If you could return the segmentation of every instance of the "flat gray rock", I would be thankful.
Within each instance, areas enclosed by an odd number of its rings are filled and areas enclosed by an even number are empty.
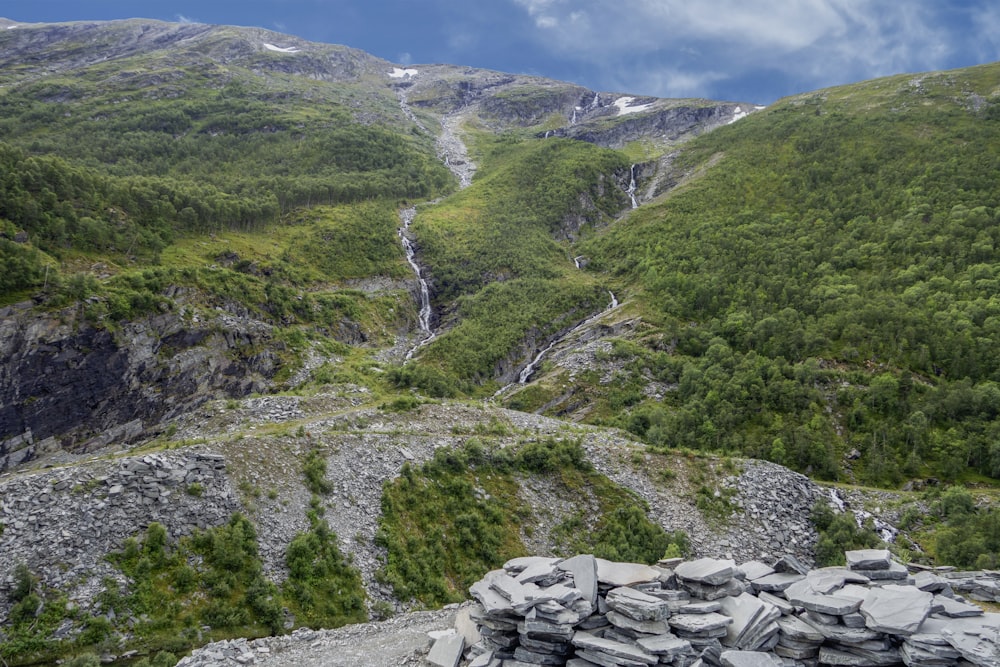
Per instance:
[[[796,641],[802,642],[806,642],[817,645],[823,642],[825,635],[815,627],[807,622],[795,616],[786,616],[779,619],[777,622],[783,634],[788,637]]]
[[[531,556],[517,557],[509,560],[503,564],[503,569],[509,573],[518,574],[530,567],[541,563],[556,564],[560,562],[560,559],[551,557]]]
[[[599,558],[595,558],[597,566],[597,578],[599,583],[617,587],[657,581],[660,576],[660,571],[644,564],[614,562]]]
[[[649,595],[628,587],[618,587],[608,592],[605,599],[609,608],[636,620],[645,621],[657,621],[667,619],[670,615],[670,607],[668,601]]]
[[[670,627],[666,620],[638,620],[612,610],[607,612],[606,617],[609,622],[615,627],[633,631],[639,633],[651,635],[662,635],[670,632]]]
[[[845,551],[845,555],[848,569],[855,570],[861,569],[866,570],[888,569],[891,561],[891,555],[888,549],[865,549]]]
[[[779,658],[763,652],[749,651],[728,650],[722,652],[720,658],[721,664],[725,667],[782,667],[784,663]]]
[[[669,617],[668,622],[671,627],[684,632],[695,634],[713,631],[724,628],[734,622],[731,617],[716,613],[710,613],[708,614],[679,614]]]
[[[803,576],[799,574],[779,573],[775,573],[751,581],[752,586],[755,591],[764,591],[774,593],[779,593],[784,591],[791,585],[796,582],[803,580]]]
[[[512,611],[511,601],[492,588],[491,584],[494,578],[506,574],[504,570],[496,570],[490,572],[483,578],[473,584],[470,588],[470,592],[473,597],[482,604],[484,611],[488,614],[495,615]]]
[[[646,663],[618,656],[614,656],[598,651],[582,649],[577,649],[576,656],[588,667],[593,667],[593,665],[599,665],[602,667],[645,667]],[[534,667],[530,665],[519,663],[516,665],[506,660],[503,667]]]
[[[718,600],[710,601],[695,600],[697,601],[689,601],[680,606],[677,611],[680,613],[697,614],[702,614],[721,611],[721,604]]]
[[[775,572],[774,568],[766,564],[759,561],[753,560],[739,565],[739,569],[743,571],[747,580],[752,581],[771,574]]]
[[[522,584],[531,583],[555,582],[563,575],[563,571],[557,567],[557,561],[553,559],[539,561],[531,564],[514,577],[516,581]]]
[[[455,633],[443,636],[437,639],[431,648],[426,658],[428,663],[436,667],[456,667],[461,659],[465,644],[464,637],[460,634]]]
[[[884,581],[888,580],[901,581],[906,580],[909,576],[909,570],[903,565],[896,562],[891,562],[888,568],[884,569],[868,570],[858,569],[857,572],[863,574],[873,581]]]
[[[861,574],[842,568],[824,568],[810,571],[806,576],[809,583],[815,592],[825,594],[832,593],[841,588],[847,583],[854,583],[865,584],[869,583],[869,578]]]
[[[691,643],[687,640],[676,637],[670,634],[665,634],[656,636],[639,638],[636,642],[641,648],[651,654],[659,656],[662,663],[664,657],[671,659],[681,655],[689,654],[692,650]]]
[[[870,589],[860,608],[861,614],[865,616],[867,627],[877,631],[906,636],[914,634],[930,613],[933,595],[910,586],[887,585],[883,587]]]
[[[980,617],[947,619],[946,627],[941,628],[941,634],[949,643],[952,647],[959,651],[966,660],[982,667],[1000,667],[1000,646],[998,646],[998,633],[1000,633],[1000,614],[992,613],[987,613]]]
[[[805,575],[810,571],[806,566],[794,556],[790,554],[786,554],[777,560],[773,566],[775,571],[781,573],[795,573]]]
[[[585,632],[576,632],[572,639],[572,644],[579,649],[607,654],[611,656],[623,658],[650,665],[656,664],[659,660],[657,656],[647,652],[638,646],[604,639]]]
[[[764,591],[757,592],[758,599],[774,606],[784,615],[788,615],[793,614],[795,610],[794,606],[785,599]]]
[[[914,575],[914,585],[919,589],[934,593],[939,593],[951,588],[947,580],[931,572],[923,571]]]
[[[862,601],[867,597],[868,591],[871,590],[867,587],[854,584],[848,584],[836,592],[838,596]]]
[[[822,646],[819,653],[819,660],[821,664],[845,667],[877,667],[901,664],[902,660],[898,650],[893,650],[881,652],[870,652],[866,651],[850,652],[840,650],[830,647]]]
[[[745,648],[740,642],[743,638],[763,616],[767,607],[773,607],[746,592],[739,596],[720,599],[721,613],[732,619],[732,623],[728,624],[726,637],[721,641],[724,645],[732,647]]]
[[[572,575],[574,582],[574,587],[579,590],[583,598],[590,601],[592,605],[596,605],[598,590],[598,567],[597,560],[591,555],[585,554],[575,556],[557,563],[559,568]]]
[[[940,595],[935,595],[933,599],[933,603],[935,607],[940,607],[938,614],[952,618],[959,618],[980,616],[984,615],[983,609],[977,606]]]
[[[800,592],[792,594],[786,591],[786,596],[792,604],[800,606],[809,611],[834,616],[843,616],[857,611],[863,602],[851,598],[834,595],[826,595],[818,593]]]
[[[734,577],[735,562],[731,560],[720,560],[709,558],[701,558],[694,561],[687,561],[680,564],[674,569],[674,573],[681,579],[717,586],[725,584]]]

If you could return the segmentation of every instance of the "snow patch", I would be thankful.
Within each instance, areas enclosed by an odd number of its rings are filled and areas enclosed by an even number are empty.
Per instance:
[[[619,109],[617,115],[623,115],[631,113],[636,113],[645,111],[652,107],[653,103],[642,105],[630,106],[635,100],[635,98],[626,96],[616,99],[613,104]]]
[[[405,69],[396,67],[394,67],[392,71],[387,74],[391,78],[397,78],[414,77],[418,75],[418,70],[409,68]]]
[[[300,52],[300,49],[296,47],[281,47],[268,43],[264,43],[263,46],[268,50],[280,53],[284,53],[289,54],[296,53]]]
[[[12,30],[17,28],[19,26],[15,25],[14,25],[7,26],[6,30]]]
[[[729,122],[729,125],[749,115],[749,112],[743,111],[741,106],[737,106],[734,111],[734,114],[732,118]]]

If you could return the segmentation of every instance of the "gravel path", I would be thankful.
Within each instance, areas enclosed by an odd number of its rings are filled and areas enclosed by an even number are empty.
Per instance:
[[[403,614],[383,622],[349,625],[338,629],[317,631],[301,629],[287,636],[265,638],[249,641],[242,639],[222,641],[204,646],[181,660],[177,667],[193,667],[255,665],[267,667],[398,667],[422,665],[429,645],[428,631],[452,629],[455,622],[456,608],[438,611]]]

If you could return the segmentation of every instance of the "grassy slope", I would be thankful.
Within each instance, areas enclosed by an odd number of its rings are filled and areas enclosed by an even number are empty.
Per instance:
[[[423,261],[429,266],[438,308],[444,310],[443,323],[448,331],[426,349],[422,360],[464,380],[490,381],[501,361],[509,357],[518,362],[527,353],[519,348],[526,336],[540,341],[602,309],[608,300],[600,278],[575,269],[569,242],[555,240],[566,235],[567,226],[582,226],[584,233],[606,222],[625,205],[625,195],[612,181],[612,173],[627,166],[621,154],[566,140],[520,141],[510,136],[497,138],[480,137],[477,148],[484,160],[474,185],[437,206],[421,210],[414,225]]]

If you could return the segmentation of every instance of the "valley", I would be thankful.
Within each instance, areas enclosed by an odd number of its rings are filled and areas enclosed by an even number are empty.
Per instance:
[[[1000,235],[1000,65],[892,77],[788,97],[766,108],[746,102],[639,97],[530,76],[447,65],[398,66],[357,50],[254,29],[138,20],[19,25],[0,36],[0,661],[25,665],[78,655],[178,656],[207,642],[390,619],[467,600],[470,585],[512,557],[588,553],[611,560],[653,563],[666,555],[833,564],[848,550],[884,546],[903,562],[989,572],[998,566],[996,479],[1000,477],[997,272]]]

